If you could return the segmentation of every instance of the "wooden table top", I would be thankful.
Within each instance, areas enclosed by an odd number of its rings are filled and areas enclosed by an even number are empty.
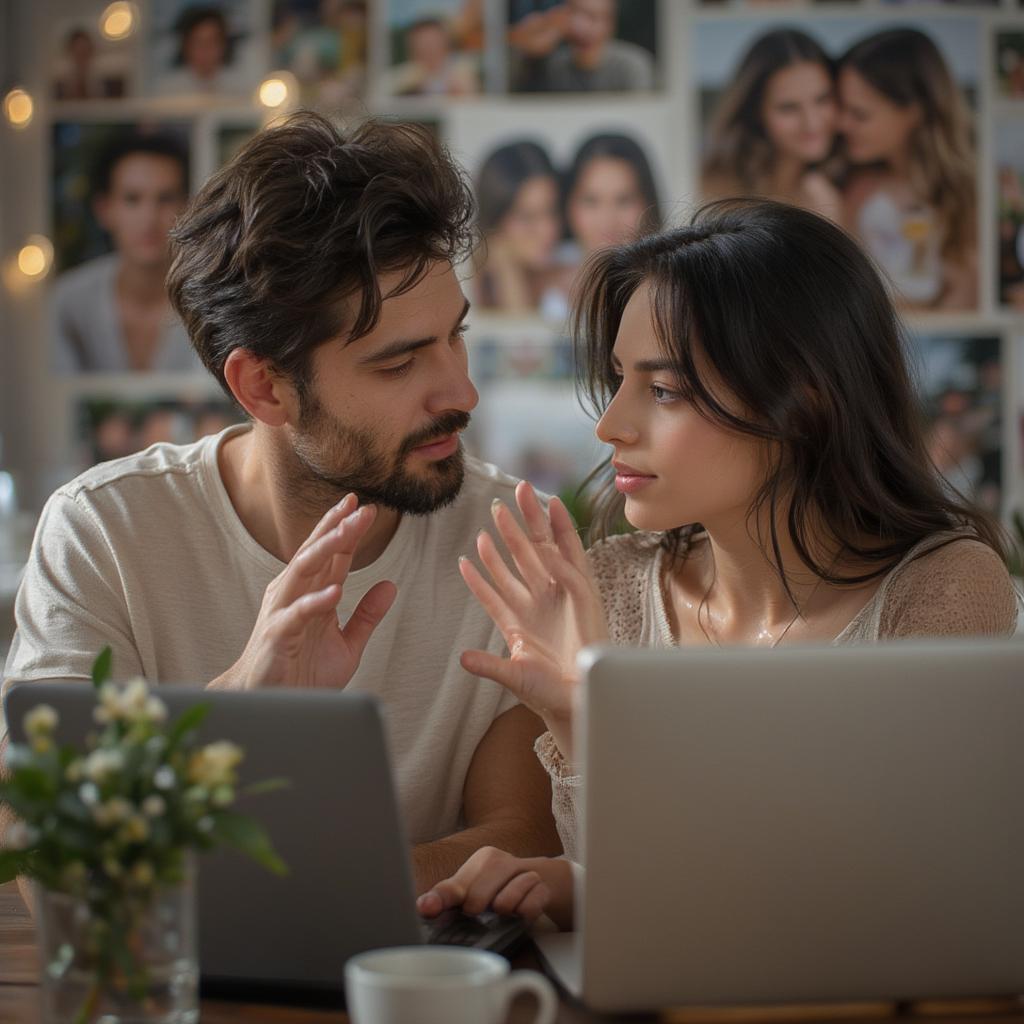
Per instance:
[[[964,1024],[1023,1024],[1022,1004],[1000,1001],[989,1004],[942,1004],[895,1007],[890,1011],[866,1015],[842,1007],[814,1010],[805,1007],[752,1010],[669,1011],[659,1016],[612,1017],[593,1013],[566,999],[561,999],[557,1024],[612,1024],[620,1021],[632,1024],[659,1021],[663,1024],[780,1024],[784,1021],[842,1021],[847,1024],[893,1018],[901,1022],[917,1020],[925,1024],[940,1024],[945,1021]],[[39,966],[33,923],[15,884],[0,885],[0,1024],[42,1024],[38,994]],[[204,1024],[346,1024],[348,1015],[335,1011],[204,999],[200,1014]],[[515,1003],[508,1024],[531,1024],[534,1018],[534,1004],[526,998]],[[518,957],[512,966],[537,969],[536,957],[529,951]]]

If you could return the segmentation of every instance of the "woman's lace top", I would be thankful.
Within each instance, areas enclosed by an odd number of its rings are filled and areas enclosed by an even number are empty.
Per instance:
[[[915,637],[1010,636],[1016,628],[1021,599],[997,553],[965,532],[938,533],[919,543],[888,573],[870,600],[831,642],[836,645]],[[602,598],[611,643],[624,646],[676,646],[663,599],[662,575],[666,553],[660,544],[661,534],[635,533],[601,541],[588,551],[588,559]],[[577,859],[577,799],[581,778],[563,758],[547,732],[536,741],[535,752],[551,777],[554,815],[567,857]],[[681,556],[697,538],[684,537],[679,552]]]

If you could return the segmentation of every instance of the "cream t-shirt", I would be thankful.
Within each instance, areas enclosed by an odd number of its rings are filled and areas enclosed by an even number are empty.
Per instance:
[[[235,512],[218,470],[217,451],[224,438],[248,427],[243,424],[185,447],[159,443],[139,454],[97,466],[55,492],[43,511],[15,608],[17,629],[4,671],[4,689],[14,680],[88,678],[95,655],[108,643],[113,649],[113,673],[118,680],[140,675],[158,684],[205,684],[233,665],[250,637],[266,587],[285,567],[250,536]],[[404,516],[388,547],[372,565],[348,575],[338,613],[345,620],[361,598],[377,582],[388,578],[398,584],[397,600],[375,632],[347,689],[374,694],[382,703],[401,810],[410,841],[424,843],[460,828],[464,780],[474,751],[493,720],[517,702],[496,684],[468,675],[459,664],[459,653],[470,647],[502,652],[502,638],[465,586],[456,567],[459,555],[472,553],[477,532],[489,524],[492,499],[512,500],[515,481],[490,465],[467,458],[464,486],[454,504],[428,516]]]

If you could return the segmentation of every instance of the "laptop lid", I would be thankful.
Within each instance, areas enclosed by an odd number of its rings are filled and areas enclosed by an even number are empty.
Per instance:
[[[616,649],[587,651],[578,742],[583,768],[582,996],[590,1006],[609,1011],[641,1010],[679,1004],[760,1003],[1002,994],[1024,991],[1024,815],[1020,811],[1024,758],[1024,647],[1018,642],[928,643],[851,648],[705,651]]]
[[[161,685],[158,692],[173,719],[198,701],[212,708],[199,732],[201,742],[227,738],[245,748],[245,758],[240,769],[241,785],[282,776],[290,783],[284,790],[239,799],[236,808],[262,822],[290,872],[279,878],[231,849],[198,856],[200,964],[204,982],[239,983],[340,992],[343,988],[343,965],[349,956],[373,947],[421,943],[408,856],[393,789],[379,708],[373,698],[359,693],[271,688],[240,693]],[[14,740],[23,741],[23,716],[35,704],[46,701],[60,713],[59,741],[80,744],[91,728],[95,700],[91,683],[46,681],[14,684],[5,696],[4,709]]]

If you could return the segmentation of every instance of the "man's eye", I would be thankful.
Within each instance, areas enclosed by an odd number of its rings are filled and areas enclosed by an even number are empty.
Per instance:
[[[398,366],[381,369],[380,373],[385,376],[391,378],[397,378],[406,375],[411,369],[415,359],[410,359]]]

